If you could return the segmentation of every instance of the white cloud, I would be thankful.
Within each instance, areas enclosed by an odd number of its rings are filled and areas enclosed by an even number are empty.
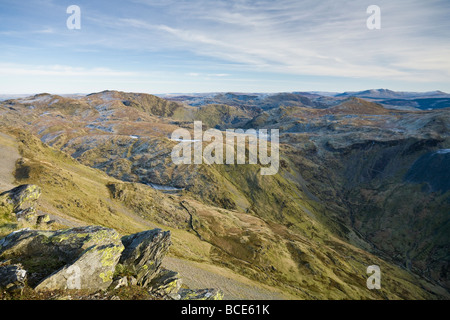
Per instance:
[[[49,27],[46,28],[32,31],[32,33],[41,34],[54,34],[55,32],[55,30],[53,28]]]
[[[225,73],[210,73],[206,74],[195,72],[192,72],[185,74],[192,77],[198,77],[202,76],[211,77],[216,77],[220,78],[227,77],[231,76],[231,74]]]
[[[0,76],[71,76],[80,77],[84,76],[95,77],[129,77],[139,75],[135,72],[126,72],[108,69],[109,68],[93,68],[89,69],[85,68],[75,67],[60,65],[44,65],[38,66],[3,63],[0,63]]]

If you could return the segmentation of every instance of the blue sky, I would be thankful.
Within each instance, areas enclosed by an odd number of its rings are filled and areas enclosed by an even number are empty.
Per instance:
[[[53,93],[90,93],[109,89],[136,92],[159,93],[214,92],[352,91],[374,88],[386,88],[402,91],[450,91],[450,0],[398,0],[394,1],[380,0],[361,1],[349,0],[266,0],[258,1],[236,0],[130,0],[126,1],[42,0],[21,1],[13,0],[0,0],[0,94],[9,94],[48,92]],[[381,30],[369,30],[366,25],[368,5],[377,4],[381,9]],[[65,10],[71,5],[78,5],[81,10],[81,30],[69,30],[65,23],[70,16]]]

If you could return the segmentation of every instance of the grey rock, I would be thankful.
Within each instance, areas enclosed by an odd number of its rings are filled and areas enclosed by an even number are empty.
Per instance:
[[[117,289],[119,288],[128,286],[128,280],[126,276],[122,277],[113,281],[110,287],[113,289]]]
[[[210,288],[206,289],[180,289],[178,293],[180,296],[180,300],[222,300],[223,298],[223,292],[219,289],[215,289]]]
[[[22,290],[25,285],[26,280],[27,276],[27,273],[20,264],[16,264],[10,265],[6,263],[0,263],[0,289],[5,289],[8,291]]]
[[[168,297],[168,298],[172,300],[181,300],[181,297],[179,293],[172,293],[166,296]]]
[[[151,281],[148,286],[149,290],[152,292],[163,296],[175,294],[180,290],[182,284],[182,280],[177,272],[165,269],[162,269]]]
[[[36,209],[33,207],[29,207],[29,208],[22,210],[16,213],[16,217],[17,221],[25,221],[33,225],[36,224],[38,224],[38,217],[36,213]]]
[[[47,231],[23,229],[10,234],[0,241],[0,259],[10,259],[15,262],[20,262],[29,273],[29,279],[28,284],[38,290],[73,289],[90,289],[94,290],[105,289],[111,284],[115,267],[124,248],[116,231],[112,229],[96,226],[90,226],[56,231]]]
[[[38,200],[41,194],[41,187],[34,185],[22,185],[0,194],[0,200],[6,204],[11,205],[13,213],[18,213],[25,210],[33,210],[35,202]]]
[[[143,286],[147,286],[155,275],[159,272],[162,261],[168,250],[171,244],[170,235],[170,231],[163,231],[160,229],[154,229],[134,234],[128,236],[122,237],[122,242],[125,248],[120,258],[119,262],[123,268],[127,269],[129,273],[136,277],[138,285]]]
[[[223,293],[216,289],[181,289],[182,280],[177,272],[161,268],[161,263],[171,244],[170,233],[157,229],[145,231],[120,238],[115,230],[98,226],[89,226],[55,231],[32,230],[28,228],[13,232],[0,240],[0,260],[7,260],[0,264],[0,288],[12,289],[20,289],[24,287],[25,282],[37,291],[52,290],[81,289],[92,291],[115,289],[132,285],[137,285],[145,287],[152,293],[165,299],[180,300],[215,300],[223,298]],[[118,276],[113,282],[113,275]]]

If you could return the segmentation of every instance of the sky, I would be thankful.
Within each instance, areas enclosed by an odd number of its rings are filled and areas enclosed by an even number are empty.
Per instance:
[[[58,94],[99,92],[105,90],[152,93],[235,92],[350,91],[383,88],[399,91],[450,91],[450,0],[357,0],[129,0],[125,1],[111,0],[0,0],[0,94],[28,94],[45,92]],[[380,29],[369,29],[366,21],[372,19],[373,12],[366,12],[370,4],[380,7]],[[73,22],[73,12],[66,9],[73,4],[80,8],[80,29],[68,29],[67,20]]]

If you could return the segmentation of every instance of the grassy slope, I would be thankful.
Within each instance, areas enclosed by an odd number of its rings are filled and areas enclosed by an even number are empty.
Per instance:
[[[317,222],[310,222],[320,236],[316,240],[312,232],[300,234],[270,220],[266,221],[254,215],[212,207],[185,196],[180,197],[164,195],[144,185],[121,182],[98,170],[87,167],[63,153],[43,144],[33,136],[19,130],[7,130],[18,140],[18,148],[23,159],[18,161],[15,174],[17,184],[32,183],[40,185],[44,191],[37,209],[87,224],[97,224],[115,228],[123,234],[130,233],[158,226],[172,231],[174,244],[171,250],[172,255],[209,264],[214,270],[214,265],[222,266],[260,282],[280,289],[299,298],[375,298],[432,298],[416,284],[421,281],[406,272],[383,261],[332,236],[324,236],[325,229]],[[365,267],[370,264],[379,264],[384,272],[383,289],[379,291],[370,291],[365,288]],[[229,276],[233,277],[233,272],[229,270]]]

